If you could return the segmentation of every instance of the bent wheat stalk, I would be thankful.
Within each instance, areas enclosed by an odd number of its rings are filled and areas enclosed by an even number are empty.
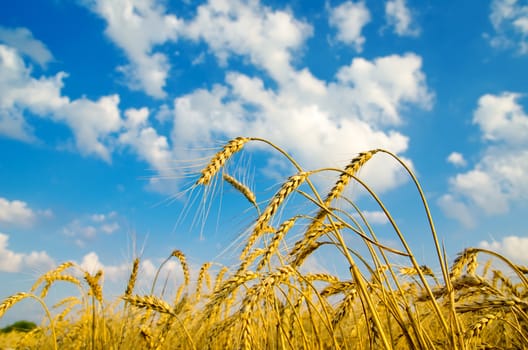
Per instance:
[[[53,318],[45,302],[39,297],[31,293],[23,292],[19,292],[5,299],[0,305],[0,319],[4,315],[7,310],[17,303],[26,298],[31,298],[37,301],[41,305],[44,310],[47,317],[50,323],[50,327],[52,335],[53,345],[55,350],[58,348],[55,328]]]

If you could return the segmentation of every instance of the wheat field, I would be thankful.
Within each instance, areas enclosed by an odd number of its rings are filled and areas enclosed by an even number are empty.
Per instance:
[[[397,156],[381,148],[357,154],[344,169],[328,168],[305,170],[281,148],[266,140],[258,138],[238,137],[227,143],[202,170],[192,188],[208,188],[222,181],[238,191],[255,213],[254,220],[241,245],[238,263],[234,266],[219,266],[212,261],[204,263],[196,276],[192,276],[184,253],[177,249],[166,259],[177,259],[183,272],[184,280],[172,296],[136,293],[136,284],[141,278],[139,257],[132,260],[129,280],[123,283],[123,294],[115,300],[107,300],[103,294],[103,270],[92,275],[73,262],[66,262],[39,277],[30,290],[12,295],[0,303],[0,318],[19,302],[36,302],[42,307],[46,316],[40,325],[29,332],[0,333],[0,349],[521,349],[528,348],[528,268],[517,265],[496,252],[479,248],[467,248],[450,262],[438,238],[424,193],[412,170]],[[414,182],[427,219],[438,272],[420,262],[409,246],[397,223],[375,192],[357,176],[362,166],[381,154],[400,164]],[[268,199],[258,198],[248,185],[228,172],[226,165],[249,143],[261,143],[275,151],[293,166],[294,171]],[[385,214],[398,243],[397,247],[388,246],[379,239],[359,207],[347,194],[347,187],[352,183],[363,188]],[[322,249],[331,250],[347,273],[343,275],[306,271],[305,261]],[[59,281],[73,285],[78,292],[53,305],[46,303],[50,287]],[[322,174],[334,178],[334,185],[328,193],[319,193],[313,179]],[[291,196],[307,205],[289,208]],[[350,237],[354,237],[355,245],[349,245]]]

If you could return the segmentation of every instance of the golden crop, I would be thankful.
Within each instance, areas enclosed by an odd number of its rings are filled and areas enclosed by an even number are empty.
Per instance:
[[[210,262],[204,264],[195,279],[191,274],[184,254],[177,249],[166,259],[177,258],[184,272],[184,280],[172,301],[153,294],[139,295],[134,292],[138,278],[139,257],[133,261],[129,280],[123,295],[117,300],[106,300],[102,295],[101,271],[92,276],[73,263],[67,262],[40,277],[31,290],[8,297],[0,305],[0,317],[15,304],[27,298],[37,300],[45,310],[47,318],[39,327],[28,333],[12,333],[0,335],[0,348],[37,349],[475,349],[528,349],[528,268],[516,265],[496,252],[478,248],[467,248],[449,265],[441,248],[423,191],[415,176],[399,157],[385,150],[378,149],[360,154],[343,169],[305,170],[283,150],[266,140],[255,138],[235,138],[213,157],[194,186],[210,186],[223,179],[244,196],[256,209],[257,216],[244,244],[237,267],[220,267]],[[356,174],[368,161],[380,154],[385,154],[400,163],[414,181],[425,210],[440,272],[436,275],[432,269],[418,262],[394,219],[379,198]],[[226,172],[225,166],[232,156],[251,142],[263,142],[285,156],[296,170],[262,207],[251,189]],[[353,181],[367,191],[385,213],[402,248],[396,249],[382,244],[357,205],[346,196],[345,188]],[[344,277],[327,273],[303,272],[303,262],[323,246],[332,248],[350,273]],[[56,305],[48,306],[45,301],[50,286],[58,281],[70,283],[79,288],[79,295],[66,298]],[[313,175],[323,173],[334,174],[337,182],[326,196],[321,196],[312,181]],[[303,208],[316,208],[307,212],[287,208],[291,195],[308,203]],[[369,254],[358,254],[359,247],[347,245],[347,236],[356,236]],[[478,265],[483,257],[498,264]]]

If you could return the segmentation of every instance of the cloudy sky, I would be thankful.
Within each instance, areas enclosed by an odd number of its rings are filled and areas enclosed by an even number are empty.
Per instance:
[[[343,166],[359,152],[382,147],[402,156],[415,170],[427,195],[440,236],[451,257],[468,245],[495,248],[518,262],[528,264],[528,230],[525,218],[528,207],[528,2],[519,0],[429,1],[406,0],[360,1],[156,0],[20,0],[3,7],[0,16],[0,276],[0,298],[27,288],[38,275],[62,261],[73,260],[90,270],[104,266],[107,281],[116,283],[125,276],[133,256],[142,255],[145,279],[173,249],[181,249],[195,268],[226,250],[229,255],[237,238],[255,217],[241,198],[219,183],[216,192],[228,196],[229,200],[216,199],[211,207],[203,203],[204,191],[188,190],[211,155],[226,141],[237,136],[263,137],[288,150],[305,169]],[[401,224],[420,259],[433,252],[418,195],[395,161],[380,155],[359,174],[380,194]],[[266,199],[293,170],[285,166],[284,159],[262,146],[248,147],[232,171]],[[376,207],[357,195],[377,230],[391,232]],[[323,188],[330,180],[323,178],[317,183]]]

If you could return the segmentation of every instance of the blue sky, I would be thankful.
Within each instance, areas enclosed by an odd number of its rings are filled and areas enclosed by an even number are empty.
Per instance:
[[[528,3],[517,0],[469,1],[264,1],[220,0],[198,1],[121,0],[36,1],[21,0],[4,7],[0,13],[0,291],[0,298],[29,287],[36,276],[63,261],[72,260],[89,269],[104,267],[107,282],[120,287],[134,256],[142,253],[145,281],[152,277],[156,267],[174,249],[185,251],[194,270],[207,260],[236,258],[237,238],[255,219],[247,204],[225,185],[215,187],[226,199],[214,203],[204,225],[201,220],[203,191],[186,192],[210,156],[226,141],[237,136],[266,137],[292,154],[305,169],[343,166],[359,152],[375,148],[390,149],[412,164],[428,197],[438,230],[451,258],[468,245],[492,248],[520,263],[528,264],[528,228],[525,221],[528,193],[528,84]],[[359,176],[375,188],[398,220],[420,259],[430,262],[433,250],[418,195],[394,160],[378,155],[361,172]],[[264,147],[249,146],[231,165],[232,172],[248,181],[263,201],[292,171],[277,154]],[[391,242],[391,231],[373,203],[363,196],[352,194],[369,214],[373,224]],[[323,192],[334,178],[325,176],[317,182]],[[167,267],[179,275],[176,263]],[[324,256],[311,265],[321,267]]]

